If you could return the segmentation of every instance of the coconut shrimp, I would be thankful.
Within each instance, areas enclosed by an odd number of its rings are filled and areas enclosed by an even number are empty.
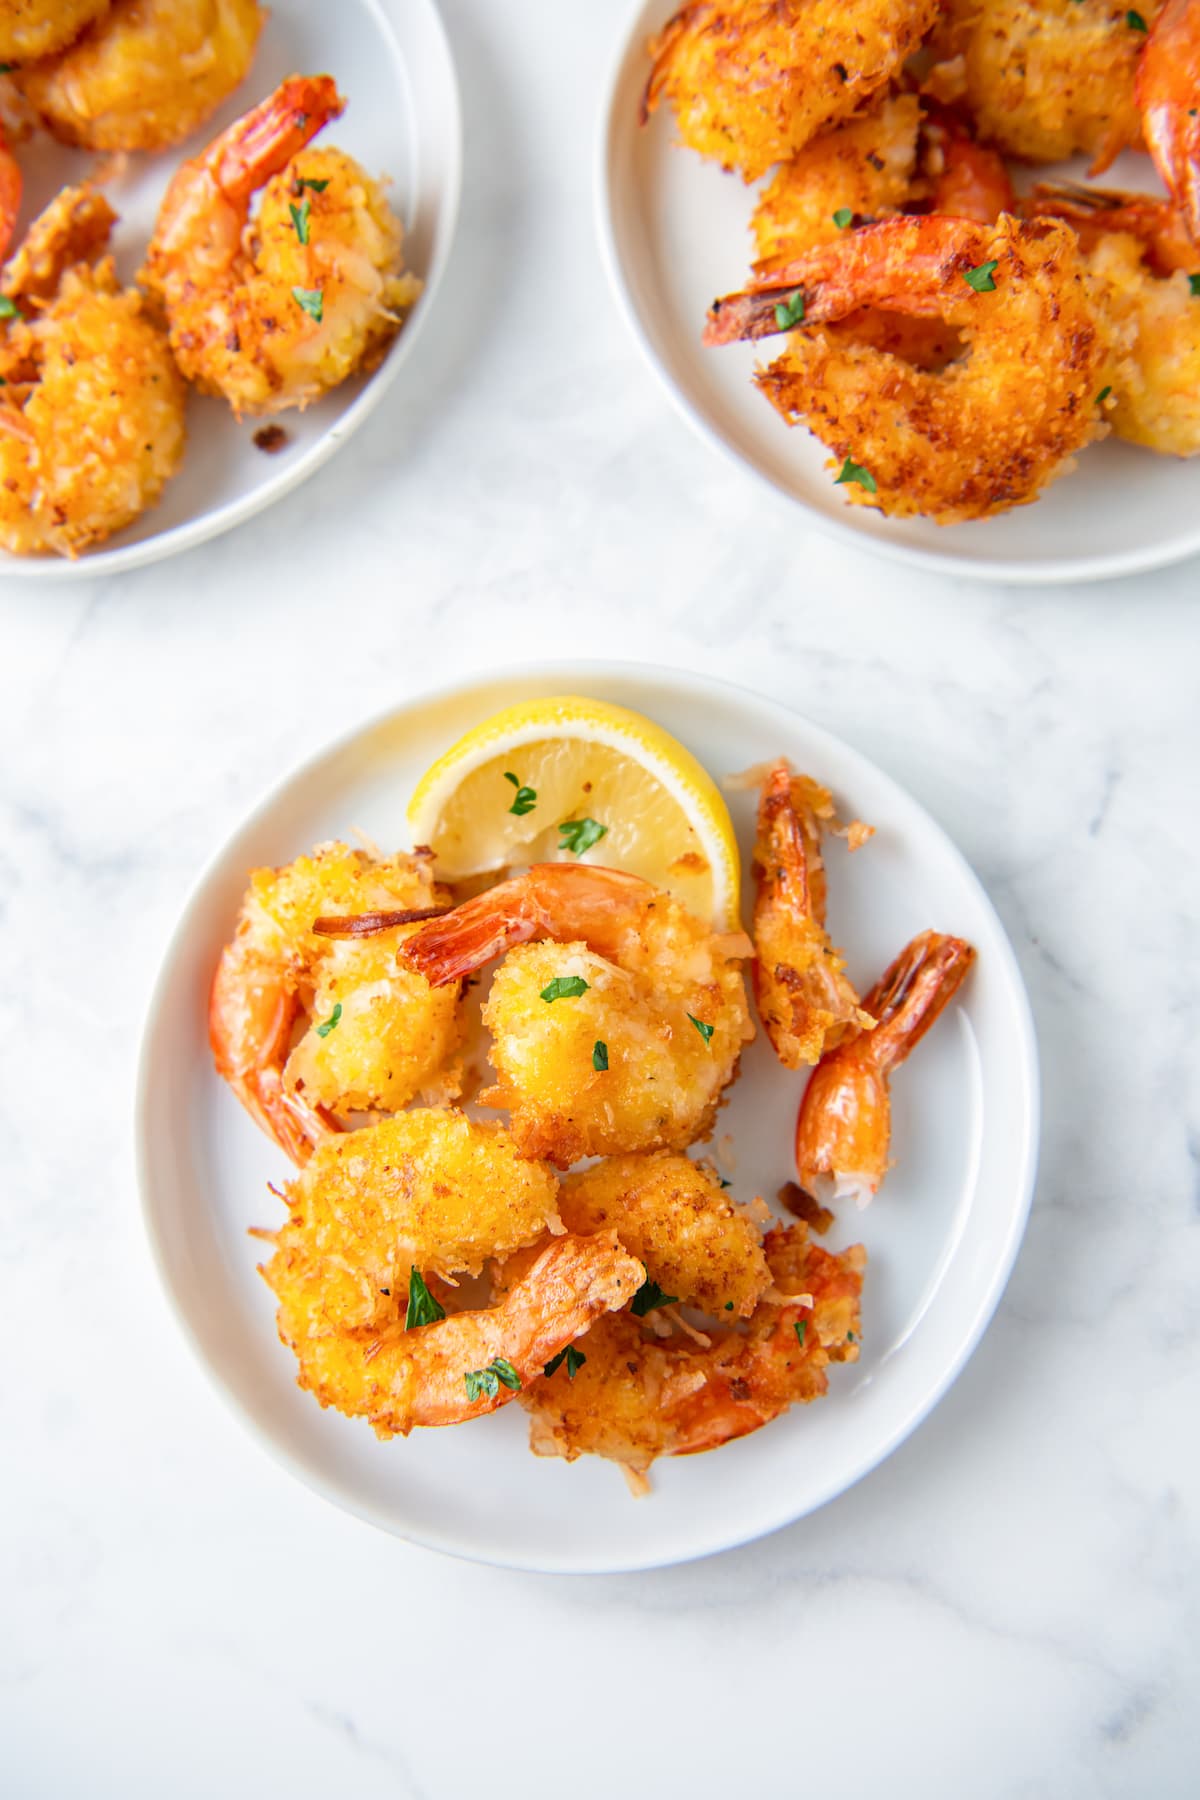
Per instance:
[[[19,85],[50,133],[65,143],[102,151],[153,151],[177,144],[202,125],[246,77],[267,14],[256,0],[119,0],[74,43],[24,72]]]
[[[1020,222],[1005,215],[992,227],[948,217],[896,218],[844,234],[841,242],[823,245],[711,309],[704,340],[711,345],[793,329],[785,353],[756,376],[757,384],[788,423],[806,423],[843,464],[838,478],[849,499],[897,517],[924,515],[943,523],[982,518],[1031,502],[1072,465],[1073,454],[1107,431],[1093,403],[1107,349],[1096,302],[1075,235],[1054,220]],[[833,341],[823,327],[866,306],[937,319],[960,335],[964,352],[940,370],[921,369],[884,350]]]
[[[820,1196],[831,1188],[834,1198],[852,1197],[861,1208],[873,1198],[889,1166],[890,1118],[889,1076],[893,1069],[905,1060],[957,992],[976,957],[973,948],[961,939],[925,931],[910,942],[863,1001],[879,1023],[824,1056],[809,1080],[799,1108],[795,1143],[796,1165],[801,1186]]]
[[[531,1415],[531,1447],[536,1454],[574,1459],[588,1452],[620,1462],[636,1478],[658,1457],[704,1452],[763,1427],[795,1404],[808,1403],[828,1391],[827,1365],[858,1360],[861,1339],[860,1300],[866,1253],[860,1244],[835,1257],[808,1242],[805,1225],[774,1228],[763,1245],[779,1298],[760,1302],[744,1326],[714,1333],[706,1344],[650,1336],[632,1314],[613,1312],[579,1341],[572,1367],[560,1367],[519,1396]]]
[[[832,945],[825,931],[826,883],[821,850],[822,826],[835,820],[832,796],[809,777],[793,776],[787,763],[781,760],[769,771],[761,792],[754,856],[757,891],[753,924],[756,958],[752,977],[760,1019],[780,1061],[792,1069],[818,1062],[823,1053],[876,1021],[863,1008],[844,971],[844,958]],[[863,841],[870,830],[857,823],[849,829],[852,848]]]
[[[237,414],[261,415],[307,405],[351,376],[377,366],[400,327],[401,313],[420,294],[420,281],[402,271],[402,229],[378,186],[352,158],[335,149],[305,150],[312,137],[344,108],[330,77],[292,77],[177,172],[164,200],[141,281],[165,308],[173,349],[186,378],[227,400]],[[251,201],[262,189],[257,215],[250,221]]]
[[[614,1228],[622,1245],[644,1264],[647,1279],[658,1287],[661,1305],[679,1302],[718,1316],[748,1317],[772,1281],[759,1231],[746,1212],[732,1204],[711,1171],[681,1155],[661,1151],[607,1159],[565,1179],[559,1194],[559,1211],[568,1230],[589,1235]]]
[[[671,897],[634,876],[594,866],[543,864],[497,886],[416,931],[401,948],[405,962],[436,985],[458,981],[505,951],[482,1016],[493,1037],[491,1059],[499,1081],[480,1096],[482,1104],[511,1109],[511,1129],[524,1152],[567,1167],[584,1156],[659,1148],[682,1149],[710,1131],[723,1091],[735,1073],[742,1045],[753,1036],[739,961],[751,948],[741,934],[715,934]]]
[[[0,0],[0,60],[11,63],[22,63],[53,54],[67,45],[89,25],[108,10],[110,0]]]
[[[456,1097],[460,1074],[454,1058],[463,1038],[458,986],[436,989],[397,960],[397,951],[417,923],[446,906],[449,896],[434,883],[428,854],[379,857],[332,842],[280,869],[259,869],[252,874],[234,937],[221,955],[210,997],[209,1032],[216,1066],[256,1122],[297,1162],[303,1162],[320,1139],[337,1127],[337,1115],[359,1111],[396,1111],[418,1096],[431,1101]],[[344,917],[386,907],[370,936],[343,936]]]
[[[1108,318],[1114,351],[1095,402],[1117,436],[1160,453],[1189,457],[1200,452],[1200,310],[1190,282],[1200,256],[1177,208],[1170,202],[1142,196],[1045,186],[1035,189],[1028,209],[1042,216],[1052,213],[1070,220],[1078,232],[1102,309]]]
[[[549,1170],[518,1155],[503,1126],[473,1123],[457,1112],[426,1108],[323,1143],[285,1195],[291,1217],[277,1232],[258,1232],[274,1249],[261,1271],[279,1301],[278,1334],[299,1360],[299,1381],[325,1406],[369,1419],[379,1437],[406,1434],[415,1427],[455,1424],[494,1410],[541,1374],[547,1363],[604,1313],[629,1301],[643,1279],[642,1265],[618,1246],[612,1234],[584,1238],[563,1233],[555,1209],[557,1181]],[[496,1308],[447,1314],[435,1292],[450,1300],[455,1275],[477,1273],[489,1255],[506,1253],[541,1236],[549,1226],[555,1233]]]
[[[916,50],[938,13],[938,0],[853,0],[839,8],[815,8],[790,0],[699,0],[682,8],[649,47],[654,62],[640,110],[643,124],[664,99],[673,107],[681,142],[754,180],[773,164],[793,156],[821,131],[843,122],[890,83],[909,54]]]
[[[1135,85],[1146,144],[1194,242],[1200,246],[1200,0],[1167,0],[1153,25],[1139,64]]]
[[[100,196],[86,188],[64,190],[31,228],[25,242],[0,274],[7,315],[0,351],[0,542],[12,553],[76,555],[107,539],[155,504],[183,459],[185,393],[163,332],[148,315],[140,294],[120,287],[111,258],[102,256],[115,215]]]

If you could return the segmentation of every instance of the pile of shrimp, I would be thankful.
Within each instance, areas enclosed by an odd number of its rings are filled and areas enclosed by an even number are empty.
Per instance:
[[[260,1269],[276,1300],[279,1338],[296,1356],[299,1382],[324,1406],[367,1420],[382,1438],[473,1420],[516,1400],[529,1412],[535,1454],[608,1457],[640,1493],[653,1460],[718,1448],[827,1393],[830,1366],[858,1360],[866,1249],[827,1250],[813,1241],[835,1218],[820,1196],[868,1202],[890,1163],[889,1079],[957,992],[975,954],[961,939],[922,932],[861,998],[827,932],[826,834],[859,852],[873,834],[861,820],[840,825],[830,792],[781,761],[759,770],[752,934],[712,928],[667,893],[632,875],[589,863],[538,864],[465,896],[438,879],[432,856],[326,843],[282,868],[255,870],[211,987],[208,1028],[217,1071],[298,1172],[278,1194],[288,1217],[254,1233],[271,1247]],[[759,1194],[740,1201],[706,1149],[753,1032],[747,966],[761,1024],[782,1066],[810,1074],[797,1099],[795,1174],[779,1195],[793,1218],[782,1223]],[[497,1079],[482,1087],[469,1070],[468,988],[478,987],[478,1023]]]
[[[756,257],[746,286],[712,304],[704,334],[709,346],[782,335],[784,347],[753,379],[787,424],[803,424],[833,453],[827,465],[848,501],[896,518],[923,516],[944,524],[987,518],[1035,500],[1074,466],[1079,452],[1111,433],[1159,453],[1191,456],[1200,448],[1200,0],[1150,0],[1140,11],[1102,0],[864,0],[840,9],[761,0],[708,0],[683,7],[652,42],[641,119],[669,103],[682,144],[761,185],[751,219]],[[1083,153],[1097,176],[1124,150],[1148,150],[1167,198],[1043,183],[1018,199],[1010,164],[1048,164]]]
[[[330,76],[291,76],[177,170],[166,191],[136,285],[122,288],[104,251],[117,216],[94,185],[118,174],[125,154],[170,149],[202,126],[248,75],[268,11],[254,0],[0,0],[0,112],[14,124],[0,127],[0,261],[17,238],[26,157],[36,155],[38,130],[83,151],[105,153],[89,179],[64,190],[32,225],[0,272],[0,545],[12,553],[77,555],[107,540],[157,503],[183,457],[187,387],[223,398],[239,419],[304,408],[349,378],[372,371],[386,353],[422,286],[404,267],[403,229],[379,182],[343,151],[311,142],[346,106]],[[276,449],[287,435],[276,426],[261,443]]]

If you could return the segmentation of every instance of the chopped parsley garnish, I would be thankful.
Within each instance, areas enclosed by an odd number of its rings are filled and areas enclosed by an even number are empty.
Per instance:
[[[998,259],[991,259],[963,273],[963,280],[977,293],[985,293],[995,291],[996,285],[993,278],[994,271],[998,265]]]
[[[708,1045],[711,1041],[715,1027],[702,1021],[689,1013],[687,1017]]]
[[[1131,9],[1125,13],[1125,20],[1130,29],[1143,33],[1147,33],[1148,29],[1146,22],[1140,13]]]
[[[718,1177],[720,1186],[722,1190],[730,1188],[732,1184],[730,1179],[722,1177]]]
[[[303,246],[309,245],[310,202],[305,198],[299,207],[289,202],[289,209],[299,242]]]
[[[799,1344],[803,1346],[806,1338],[807,1320],[794,1321],[794,1328]]]
[[[787,300],[776,304],[774,311],[776,323],[781,330],[790,330],[803,322],[805,314],[805,301],[803,291],[798,288]]]
[[[519,1390],[521,1386],[520,1376],[512,1364],[506,1359],[498,1357],[483,1369],[466,1372],[464,1379],[468,1400],[475,1401],[482,1397],[495,1398],[501,1384],[513,1391]]]
[[[405,1330],[423,1326],[443,1320],[446,1316],[445,1310],[430,1292],[420,1271],[414,1265],[411,1269],[405,1325]]]
[[[1192,297],[1200,297],[1200,273],[1192,273],[1188,275],[1190,291]]]
[[[317,1035],[323,1039],[333,1031],[340,1021],[343,1009],[341,1002],[336,1002],[329,1018],[317,1027]]]
[[[297,181],[298,190],[308,189],[314,192],[321,193],[325,191],[329,184],[328,178],[324,179],[314,179],[300,176]]]
[[[1100,405],[1111,395],[1112,391],[1111,385],[1105,385],[1099,392],[1096,397],[1096,404]]]
[[[540,999],[548,1004],[562,998],[579,997],[587,991],[589,985],[585,979],[579,976],[555,977],[541,992]]]
[[[553,1357],[545,1367],[543,1373],[548,1377],[553,1375],[565,1360],[569,1379],[573,1380],[576,1373],[587,1361],[586,1355],[577,1349],[573,1344]]]
[[[607,1072],[609,1068],[608,1049],[606,1043],[602,1040],[596,1040],[594,1044],[592,1058],[593,1067],[596,1072]]]
[[[857,1337],[854,1331],[848,1329],[846,1336],[846,1341],[853,1343],[853,1342],[857,1342]]]
[[[14,72],[18,65],[11,63],[5,62],[0,64],[0,75],[5,75]]]
[[[846,207],[841,207],[832,214],[832,221],[839,229],[843,230],[849,227],[854,216],[852,210]]]
[[[644,1316],[650,1311],[660,1307],[678,1303],[678,1297],[666,1294],[657,1283],[647,1278],[630,1303],[630,1310],[638,1317]]]
[[[8,296],[0,295],[0,319],[7,319],[24,316],[15,301]]]
[[[873,494],[877,492],[877,484],[873,475],[864,467],[855,463],[848,455],[839,473],[835,479],[835,485],[854,483],[863,487],[866,492]]]
[[[607,833],[608,827],[590,818],[562,822],[558,827],[560,835],[559,849],[568,851],[577,856],[581,855],[596,844]]]
[[[734,1310],[734,1304],[731,1300],[725,1303],[724,1310]]]
[[[323,291],[319,289],[308,289],[298,286],[292,288],[292,295],[302,310],[317,323],[323,322]]]
[[[508,809],[511,814],[518,816],[525,816],[534,809],[537,799],[536,790],[522,784],[514,773],[505,771],[504,778],[517,789],[512,806]]]

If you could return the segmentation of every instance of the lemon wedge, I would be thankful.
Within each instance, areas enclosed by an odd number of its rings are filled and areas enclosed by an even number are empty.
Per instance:
[[[723,930],[738,927],[740,872],[738,850],[728,809],[715,783],[695,757],[659,726],[635,711],[587,698],[567,696],[529,700],[506,708],[467,732],[430,768],[418,784],[407,812],[414,845],[428,844],[437,856],[439,874],[451,882],[506,866],[557,860],[581,860],[629,871],[670,892],[697,915]]]

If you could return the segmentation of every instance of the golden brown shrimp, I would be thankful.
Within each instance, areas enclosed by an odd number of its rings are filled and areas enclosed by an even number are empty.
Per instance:
[[[850,0],[839,8],[816,8],[791,0],[700,0],[679,10],[649,47],[654,63],[640,110],[643,124],[664,98],[673,107],[681,142],[754,180],[774,164],[794,155],[819,133],[846,120],[892,81],[908,55],[916,49],[938,13],[938,0]]]
[[[27,239],[0,274],[7,323],[0,348],[0,545],[14,554],[78,554],[107,539],[156,503],[182,461],[185,439],[185,394],[162,330],[148,315],[140,295],[119,285],[111,258],[100,259],[115,215],[89,188],[64,190],[31,228]]]
[[[661,1305],[679,1302],[717,1316],[748,1317],[772,1280],[761,1245],[761,1234],[746,1213],[731,1203],[712,1172],[680,1155],[662,1151],[607,1159],[565,1179],[559,1194],[559,1213],[570,1232],[591,1234],[614,1228],[623,1247],[643,1263],[647,1277],[662,1293]]]
[[[1110,323],[1111,358],[1104,370],[1096,402],[1117,436],[1163,454],[1190,456],[1200,453],[1200,311],[1191,276],[1200,266],[1200,255],[1174,203],[1143,196],[1090,190],[1065,185],[1036,187],[1026,207],[1036,215],[1068,218],[1079,235],[1101,306]]]
[[[976,956],[972,947],[963,940],[926,931],[910,942],[863,1001],[879,1023],[826,1055],[813,1072],[800,1103],[795,1140],[796,1165],[801,1186],[819,1196],[833,1183],[833,1198],[853,1197],[861,1208],[873,1198],[889,1166],[890,1124],[889,1075],[919,1042],[957,992]]]
[[[897,517],[924,515],[943,523],[987,517],[1033,500],[1072,464],[1073,454],[1106,431],[1093,402],[1106,352],[1101,319],[1075,235],[1053,220],[1018,221],[1005,215],[993,226],[938,216],[890,219],[846,234],[711,308],[704,340],[711,345],[792,330],[787,350],[755,379],[787,423],[806,423],[843,463],[838,479],[850,499]],[[822,327],[866,306],[937,319],[960,334],[966,351],[940,371],[923,370],[886,351],[834,342]]]
[[[808,1242],[805,1225],[771,1230],[763,1244],[777,1290],[796,1299],[761,1302],[744,1327],[715,1333],[708,1345],[653,1337],[627,1312],[601,1319],[579,1343],[570,1367],[561,1367],[519,1396],[531,1415],[531,1447],[536,1454],[561,1456],[570,1461],[585,1453],[607,1456],[638,1476],[659,1456],[696,1454],[757,1430],[794,1405],[808,1402],[826,1393],[828,1363],[857,1360],[862,1335],[859,1307],[866,1253],[860,1244],[835,1257]]]
[[[482,1015],[493,1036],[491,1057],[499,1082],[479,1097],[485,1105],[510,1108],[512,1132],[524,1151],[566,1167],[585,1156],[658,1148],[683,1149],[710,1130],[724,1089],[734,1075],[742,1046],[752,1035],[739,959],[750,951],[742,934],[715,934],[668,895],[633,876],[591,865],[543,864],[497,886],[414,932],[399,952],[407,964],[436,985],[458,981],[507,950]]]
[[[1200,0],[1166,0],[1151,30],[1138,67],[1135,87],[1146,142],[1160,175],[1195,243],[1200,246]]]
[[[204,123],[247,75],[266,15],[256,0],[116,0],[109,11],[68,47],[22,73],[20,88],[51,133],[65,143],[102,151],[155,151],[178,143]]]
[[[502,1126],[470,1123],[462,1114],[426,1108],[323,1143],[287,1194],[290,1218],[277,1232],[257,1232],[275,1247],[261,1272],[279,1300],[279,1337],[298,1357],[300,1382],[323,1404],[369,1420],[381,1438],[418,1427],[454,1424],[494,1410],[543,1373],[546,1364],[607,1310],[629,1301],[644,1278],[641,1264],[621,1250],[612,1235],[582,1238],[563,1234],[555,1213],[556,1180],[548,1170],[518,1155]],[[549,1225],[558,1231],[496,1308],[445,1315],[426,1281],[478,1271],[488,1255],[503,1254],[540,1236]]]
[[[53,54],[68,44],[91,23],[107,11],[111,0],[0,0],[0,61],[22,63]]]
[[[306,406],[351,376],[377,365],[401,325],[400,313],[421,291],[416,277],[402,273],[402,229],[378,186],[352,159],[336,149],[304,151],[304,146],[344,105],[331,78],[293,76],[177,172],[164,200],[141,280],[165,308],[173,349],[185,376],[206,391],[224,397],[240,417]],[[255,220],[249,218],[252,198],[263,189]]]
[[[216,1066],[256,1122],[297,1162],[303,1162],[316,1142],[337,1125],[337,1113],[399,1109],[418,1096],[431,1100],[455,1097],[459,1073],[452,1060],[463,1036],[458,987],[437,990],[397,961],[397,951],[415,922],[444,907],[448,896],[434,884],[429,856],[398,854],[383,860],[334,842],[280,869],[254,871],[233,939],[221,956],[210,997],[209,1030]],[[337,936],[341,916],[387,906],[388,925],[367,937]],[[302,1019],[308,1027],[293,1048],[296,1025]]]
[[[757,889],[753,925],[756,956],[752,980],[761,1021],[780,1061],[793,1070],[819,1061],[823,1053],[876,1021],[863,1008],[844,971],[844,958],[832,945],[825,930],[826,884],[821,851],[822,827],[835,819],[831,795],[807,776],[793,776],[788,764],[782,760],[770,769],[761,791],[754,856]],[[864,826],[850,827],[852,848],[863,840]]]

